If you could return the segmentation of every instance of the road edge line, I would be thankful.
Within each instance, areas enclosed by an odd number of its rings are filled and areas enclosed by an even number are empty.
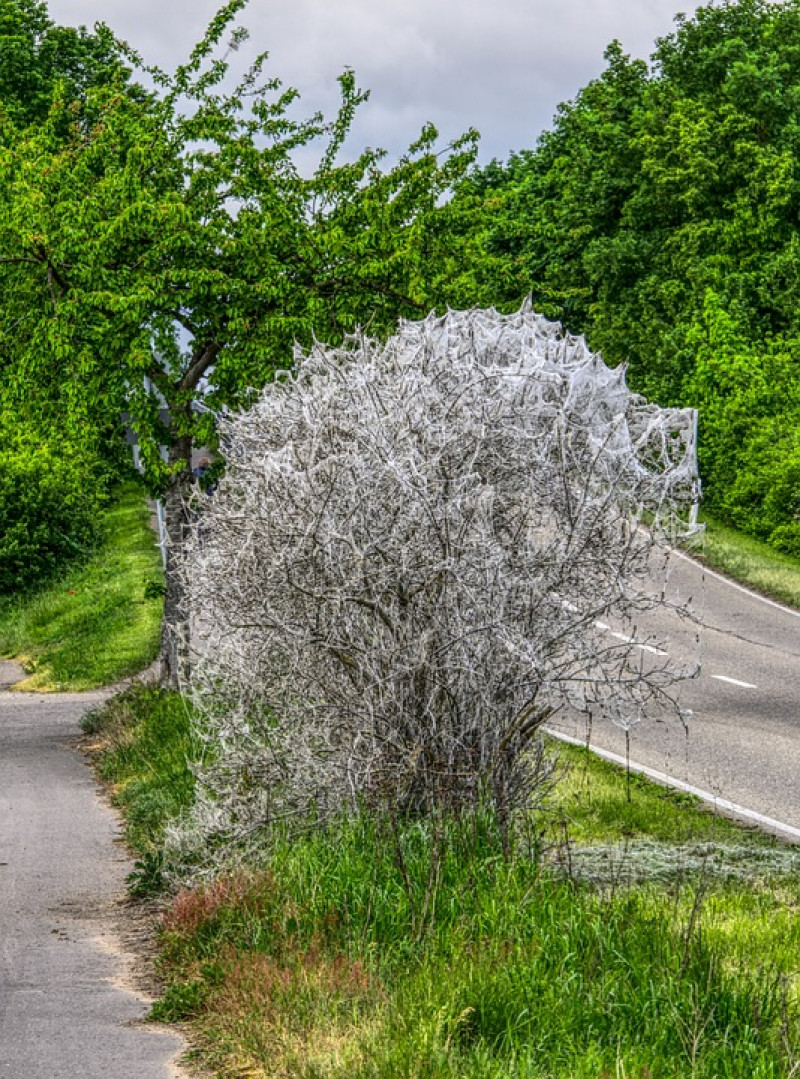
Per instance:
[[[764,831],[773,833],[792,842],[800,844],[800,829],[742,806],[676,778],[646,766],[638,764],[610,751],[592,745],[585,740],[560,732],[549,727],[541,727],[542,733],[566,743],[588,749],[598,757],[642,775],[661,785],[694,795],[711,806],[717,813],[754,823]]]
[[[800,618],[800,610],[765,596],[756,591],[741,584],[710,567],[705,563],[678,549],[673,547],[670,552],[683,560],[693,565],[702,572],[751,597],[794,617]]]

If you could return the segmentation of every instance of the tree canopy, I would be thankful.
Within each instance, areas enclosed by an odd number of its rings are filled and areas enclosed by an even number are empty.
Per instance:
[[[109,29],[101,24],[91,33],[84,27],[76,28],[59,26],[50,19],[46,5],[40,0],[0,0],[0,101],[6,114],[19,126],[42,121],[49,112],[55,87],[60,84],[70,100],[84,98],[90,87],[109,82],[120,75],[124,67],[117,43]]]
[[[528,294],[537,308],[587,337],[613,363],[628,361],[631,386],[665,405],[700,408],[700,456],[706,495],[716,513],[790,551],[800,552],[800,327],[799,304],[800,1],[734,0],[700,9],[658,43],[651,64],[628,58],[616,42],[608,48],[606,70],[563,106],[536,147],[467,174],[475,150],[472,133],[441,153],[431,128],[392,166],[374,149],[353,156],[345,141],[363,95],[350,71],[342,73],[339,114],[301,118],[296,92],[269,75],[263,54],[236,84],[231,68],[246,34],[234,24],[247,0],[229,0],[186,62],[171,75],[150,67],[101,25],[92,32],[56,27],[38,0],[0,0],[0,183],[5,211],[0,222],[0,409],[17,420],[59,428],[107,457],[125,412],[138,433],[150,488],[172,500],[173,548],[178,550],[185,521],[177,510],[190,476],[192,446],[216,438],[208,413],[246,405],[277,369],[290,366],[293,343],[339,342],[359,324],[378,337],[392,331],[398,317],[422,317],[433,307],[516,306]]]
[[[128,60],[157,86],[147,96],[132,88],[125,69],[88,87],[83,98],[74,98],[65,82],[56,82],[49,111],[39,124],[20,126],[9,109],[0,118],[0,182],[7,211],[0,225],[0,355],[10,407],[24,412],[49,384],[78,416],[92,424],[127,411],[139,437],[151,489],[166,492],[173,553],[180,549],[183,513],[178,509],[190,474],[192,444],[214,442],[208,411],[238,407],[277,370],[291,365],[293,343],[319,337],[336,342],[359,322],[380,334],[402,314],[426,313],[441,232],[432,227],[441,201],[475,156],[471,133],[443,154],[435,152],[436,131],[428,127],[399,163],[384,169],[381,151],[367,149],[353,160],[339,160],[355,111],[364,98],[349,70],[340,76],[341,106],[336,117],[297,119],[296,93],[264,74],[266,55],[261,55],[235,86],[229,78],[229,60],[218,56],[227,34],[233,54],[246,35],[233,25],[246,0],[231,0],[213,19],[205,37],[172,76],[148,67],[128,51]],[[316,147],[318,164],[308,176],[298,166],[298,151]]]
[[[3,313],[6,363],[25,370],[10,329],[17,320],[30,326],[28,365],[43,380],[45,368],[116,408],[126,400],[142,433],[169,444],[182,429],[178,418],[213,367],[213,379],[202,387],[205,402],[213,407],[232,406],[277,368],[290,365],[293,341],[316,334],[336,341],[359,321],[378,331],[390,328],[399,313],[425,312],[434,234],[426,227],[441,197],[465,168],[472,154],[470,137],[442,160],[434,153],[435,131],[428,128],[397,166],[383,171],[380,151],[367,150],[349,164],[335,163],[356,108],[364,98],[349,71],[341,76],[342,105],[332,123],[317,116],[298,122],[289,113],[297,94],[260,75],[264,56],[229,94],[219,90],[228,66],[211,55],[244,2],[236,0],[221,10],[189,62],[170,77],[151,70],[161,87],[157,97],[143,100],[126,92],[124,77],[89,89],[85,103],[58,92],[44,122],[24,130],[5,117],[0,177],[8,210],[0,229],[4,285],[8,290]],[[320,163],[310,179],[296,165],[295,150],[320,141]],[[176,412],[172,432],[149,427],[159,393]],[[141,376],[149,377],[157,393],[145,394]]]
[[[607,49],[605,71],[562,107],[538,146],[476,173],[464,184],[456,202],[482,206],[481,271],[461,280],[471,300],[515,304],[529,292],[538,308],[582,333],[613,362],[629,361],[631,385],[664,403],[700,407],[703,470],[710,506],[733,522],[800,553],[800,292],[800,47],[800,2],[729,0],[678,19],[675,31],[658,42],[651,64],[628,58],[616,42]]]

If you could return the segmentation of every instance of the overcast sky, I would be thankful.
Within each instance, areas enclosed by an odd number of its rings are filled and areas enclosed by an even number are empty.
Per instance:
[[[425,122],[434,122],[446,142],[472,126],[481,132],[481,159],[506,158],[510,151],[534,146],[537,136],[550,125],[556,107],[603,70],[603,49],[616,37],[630,55],[649,58],[656,38],[670,31],[677,12],[692,13],[698,5],[667,0],[252,0],[240,20],[251,30],[252,47],[271,52],[270,72],[298,89],[309,110],[335,110],[338,91],[336,76],[346,66],[354,69],[360,86],[372,92],[354,130],[355,146],[383,146],[394,158],[414,140]],[[185,59],[219,5],[218,0],[49,0],[50,15],[57,23],[93,25],[100,18],[151,62],[170,69]]]

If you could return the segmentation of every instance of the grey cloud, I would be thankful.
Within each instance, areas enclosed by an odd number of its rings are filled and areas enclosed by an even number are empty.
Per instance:
[[[355,70],[360,84],[372,92],[356,128],[363,143],[384,145],[393,155],[405,148],[426,121],[434,122],[448,140],[473,125],[482,132],[482,158],[506,157],[509,151],[533,145],[540,131],[549,125],[558,103],[571,98],[602,69],[604,47],[616,37],[630,54],[648,57],[657,37],[670,31],[675,13],[697,7],[670,0],[562,0],[558,4],[544,0],[318,0],[252,0],[241,19],[252,31],[251,51],[269,49],[272,72],[300,90],[308,109],[334,110],[338,94],[335,76],[347,65]],[[184,59],[218,6],[214,0],[50,0],[51,15],[59,22],[90,24],[100,17],[152,61],[169,68]]]

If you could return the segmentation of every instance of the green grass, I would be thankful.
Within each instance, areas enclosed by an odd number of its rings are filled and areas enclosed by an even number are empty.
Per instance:
[[[426,933],[416,934],[408,883],[369,821],[358,820],[324,833],[277,845],[268,873],[232,875],[177,897],[165,916],[161,959],[170,984],[154,1015],[160,1019],[191,1020],[207,1047],[205,1059],[221,1075],[397,1079],[497,1079],[509,1075],[552,1079],[594,1079],[622,1075],[653,1079],[787,1076],[798,1051],[796,984],[800,893],[797,878],[787,877],[781,899],[772,894],[767,881],[731,884],[697,874],[668,885],[592,886],[554,875],[526,858],[506,863],[490,845],[466,858],[456,852],[441,865],[435,914]],[[411,897],[419,906],[428,887],[429,834],[419,825],[404,834],[419,856],[409,860]]]
[[[159,960],[166,987],[153,1018],[190,1023],[197,1057],[216,1075],[304,1079],[732,1079],[783,1079],[800,1075],[800,852],[713,814],[693,798],[625,773],[578,747],[557,748],[566,772],[536,824],[536,843],[510,860],[504,857],[490,821],[468,833],[450,824],[448,847],[437,863],[433,828],[423,822],[403,824],[396,839],[366,816],[300,837],[274,838],[269,865],[247,866],[172,896],[164,914]],[[131,890],[145,896],[163,887],[161,841],[166,823],[192,801],[194,780],[185,760],[192,749],[188,708],[174,693],[138,687],[89,717],[101,774],[126,817],[126,834],[138,857]],[[797,563],[712,523],[704,542],[704,558],[738,580],[798,605]]]
[[[718,571],[755,590],[791,606],[800,608],[800,561],[788,555],[781,554],[765,543],[729,528],[703,513],[700,518],[706,525],[706,530],[699,540],[689,548],[689,553]]]
[[[124,812],[126,839],[139,857],[130,883],[135,894],[144,895],[161,888],[161,841],[165,823],[192,801],[195,782],[187,764],[192,749],[189,714],[183,700],[178,694],[140,685],[134,685],[85,717],[82,722],[84,732],[93,738],[88,748],[96,763],[99,776],[109,787],[113,802]]]
[[[576,748],[561,753],[571,766],[544,818],[540,845],[505,860],[488,817],[477,829],[449,828],[450,844],[432,877],[433,829],[423,821],[402,825],[397,843],[368,817],[342,822],[328,830],[273,841],[269,866],[243,868],[174,896],[163,918],[160,964],[167,986],[153,1017],[191,1022],[200,1059],[217,1075],[308,1079],[687,1079],[784,1079],[799,1072],[798,985],[800,970],[800,853],[708,813],[691,798],[626,775]],[[187,711],[179,698],[161,691],[136,689],[95,716],[90,724],[106,745],[98,764],[129,819],[129,837],[141,855],[154,854],[166,819],[190,799],[192,779],[183,762],[189,739]]]
[[[149,524],[144,492],[136,482],[122,486],[114,503],[105,512],[104,542],[88,561],[67,571],[62,577],[37,592],[0,603],[0,656],[19,659],[29,676],[16,688],[41,691],[89,689],[109,684],[146,667],[158,652],[162,602],[156,593],[163,578],[159,554]]]
[[[588,749],[557,742],[554,749],[564,773],[556,786],[548,807],[551,835],[566,827],[571,841],[579,844],[606,843],[622,843],[640,838],[675,844],[696,843],[765,842],[762,832],[748,830],[712,812],[695,796],[661,786],[633,772],[627,776],[616,766],[599,758]]]
[[[694,875],[703,875],[725,880],[754,881],[800,875],[800,848],[790,848],[753,828],[747,828],[718,815],[696,797],[654,783],[636,773],[625,774],[620,768],[598,758],[585,748],[557,743],[554,749],[565,772],[548,805],[546,834],[550,843],[558,847],[558,857],[573,877],[601,884],[617,882],[667,882]]]

